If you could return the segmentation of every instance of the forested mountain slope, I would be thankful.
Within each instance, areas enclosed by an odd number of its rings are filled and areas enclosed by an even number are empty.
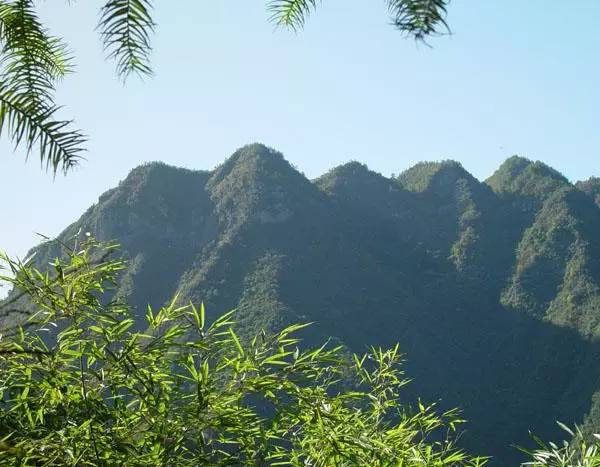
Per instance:
[[[576,186],[581,190],[593,198],[600,207],[600,178],[596,177],[592,177],[585,181],[577,182]]]
[[[414,380],[407,392],[407,402],[417,396],[445,407],[460,406],[469,422],[462,443],[474,452],[496,456],[498,465],[513,465],[521,457],[511,444],[527,445],[529,429],[544,438],[558,437],[557,419],[569,424],[582,421],[588,412],[587,428],[600,426],[600,367],[600,223],[600,184],[596,178],[575,185],[544,164],[517,157],[510,158],[483,184],[455,162],[421,163],[395,178],[386,178],[353,161],[311,181],[288,164],[280,153],[256,143],[240,149],[213,172],[191,171],[154,163],[136,168],[119,186],[103,194],[97,203],[59,237],[65,242],[78,231],[89,231],[102,240],[117,240],[130,263],[118,294],[133,303],[143,315],[147,302],[157,307],[178,291],[182,300],[204,301],[213,316],[235,307],[244,330],[277,329],[288,322],[316,322],[305,334],[310,344],[330,337],[360,352],[367,346],[400,344],[407,357],[406,372]],[[38,248],[37,261],[48,261],[59,251],[56,244]]]

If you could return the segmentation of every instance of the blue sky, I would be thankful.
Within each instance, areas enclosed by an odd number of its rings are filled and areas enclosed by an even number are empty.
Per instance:
[[[600,31],[600,1],[563,2],[546,0],[452,1],[448,16],[454,35],[431,39],[432,49],[405,39],[390,27],[383,0],[325,0],[300,34],[276,29],[269,23],[264,0],[157,0],[155,19],[159,23],[153,57],[156,76],[144,82],[133,79],[124,87],[114,76],[112,63],[105,62],[95,29],[100,1],[84,0],[69,6],[61,0],[40,1],[42,14],[53,33],[63,35],[75,52],[77,72],[61,84],[57,99],[65,105],[64,115],[72,118],[90,136],[86,161],[66,178],[42,172],[34,156],[26,165],[22,153],[14,154],[7,142],[0,142],[2,185],[0,248],[12,255],[22,255],[37,241],[34,231],[54,236],[75,219],[107,189],[117,184],[134,166],[151,159],[196,169],[212,169],[241,145],[258,140],[276,148],[311,178],[347,160],[357,159],[385,175],[400,172],[420,160],[456,159],[481,180],[487,177],[508,155],[517,154],[547,162],[573,180],[600,174],[600,86]]]

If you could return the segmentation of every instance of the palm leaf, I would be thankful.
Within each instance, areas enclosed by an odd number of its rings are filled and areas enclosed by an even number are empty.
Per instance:
[[[315,9],[317,5],[317,0],[272,0],[268,3],[267,8],[271,15],[270,19],[276,24],[298,30],[304,26],[306,19],[309,15],[312,9]]]
[[[150,64],[151,44],[150,38],[154,30],[155,25],[151,17],[152,4],[151,0],[110,0],[101,8],[101,15],[98,27],[100,31],[105,49],[108,53],[108,57],[116,61],[118,75],[124,79],[132,74],[145,75],[152,75]]]
[[[82,146],[86,139],[79,131],[69,129],[70,121],[63,121],[55,119],[55,114],[59,108],[55,106],[46,107],[40,106],[35,97],[28,93],[21,92],[17,86],[9,87],[4,83],[0,83],[0,136],[7,134],[16,147],[24,146],[29,155],[37,145],[39,148],[40,160],[48,168],[52,167],[55,173],[59,167],[65,172],[74,166],[81,157],[83,150]]]
[[[70,57],[66,47],[60,39],[50,36],[40,23],[31,0],[0,1],[0,134],[7,133],[17,148],[23,144],[28,154],[38,145],[41,161],[56,172],[60,166],[65,171],[74,165],[82,152],[82,144],[85,140],[81,133],[68,129],[70,121],[61,121],[54,118],[57,108],[54,104],[55,82],[70,71]]]
[[[11,3],[4,2],[0,7],[0,39],[2,46],[0,61],[0,66],[2,70],[2,82],[8,83],[11,88],[17,87],[20,92],[26,92],[38,101],[39,105],[47,107],[52,106],[55,81],[61,78],[70,71],[70,57],[64,43],[57,38],[50,36],[40,23],[35,13],[31,0],[17,0]]]
[[[450,30],[445,20],[449,0],[387,0],[388,4],[388,8],[391,15],[393,23],[397,29],[409,36],[413,37],[417,40],[424,41],[426,37],[433,35],[441,34]]]

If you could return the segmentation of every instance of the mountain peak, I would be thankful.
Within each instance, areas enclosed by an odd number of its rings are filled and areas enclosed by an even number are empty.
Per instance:
[[[354,160],[331,170],[316,180],[315,185],[323,192],[334,199],[343,200],[355,208],[361,208],[370,213],[376,213],[389,212],[391,201],[402,191],[394,181],[376,172],[372,171],[365,165]]]
[[[317,191],[307,178],[293,167],[280,152],[259,143],[255,143],[240,148],[221,165],[214,172],[206,186],[220,213],[228,219],[235,219],[236,224],[248,219],[268,219],[279,222],[287,219],[300,208],[302,204],[308,200],[314,200],[314,195]]]
[[[356,176],[367,175],[375,173],[369,169],[367,165],[355,160],[353,160],[333,168],[325,175],[332,174],[350,176]]]
[[[220,179],[237,170],[248,171],[267,170],[265,171],[294,170],[284,158],[282,154],[274,149],[260,143],[253,143],[244,146],[238,149],[222,164],[216,168],[213,178]]]
[[[398,183],[406,190],[414,192],[423,192],[436,187],[440,188],[452,186],[460,179],[464,179],[478,183],[470,173],[466,171],[460,163],[452,160],[444,160],[436,162],[421,162],[417,164],[400,174],[397,178]]]
[[[524,157],[517,155],[513,155],[505,160],[501,166],[496,171],[501,171],[511,175],[513,177],[517,176],[526,169],[529,165],[534,164],[534,161]]]
[[[597,205],[600,207],[600,177],[592,177],[584,181],[580,181],[576,183],[576,187],[594,199]]]
[[[366,165],[357,161],[351,161],[342,165],[335,167],[317,179],[315,182],[320,189],[330,194],[340,194],[349,190],[364,189],[374,185],[385,185],[386,189],[390,184],[390,180],[378,173],[370,170]]]
[[[486,182],[496,193],[501,194],[507,193],[512,194],[516,193],[527,196],[543,199],[552,193],[557,189],[569,185],[569,181],[559,172],[547,165],[539,161],[534,161],[518,156],[512,156],[503,163]]]
[[[141,178],[158,176],[159,177],[167,173],[191,174],[206,173],[206,171],[190,169],[168,164],[161,161],[149,161],[141,164],[131,170],[123,182],[129,182]]]

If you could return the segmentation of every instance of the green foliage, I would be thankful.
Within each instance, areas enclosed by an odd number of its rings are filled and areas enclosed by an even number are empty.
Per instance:
[[[421,192],[431,187],[431,183],[437,178],[454,179],[464,175],[468,175],[459,163],[447,160],[439,162],[421,162],[412,167],[399,175],[396,179],[401,186],[405,189],[414,192]]]
[[[55,37],[50,36],[40,23],[34,11],[32,3],[26,0],[19,0],[12,3],[5,3],[0,6],[1,27],[0,36],[6,48],[3,58],[4,77],[6,81],[12,82],[16,92],[30,94],[38,106],[53,100],[54,80],[62,78],[70,71],[70,61],[65,44]]]
[[[393,24],[399,31],[416,40],[423,41],[429,36],[440,34],[442,29],[449,32],[449,28],[445,20],[447,9],[448,0],[387,0],[387,5]],[[269,0],[268,9],[271,14],[271,20],[277,24],[297,30],[303,27],[308,16],[317,6],[319,0]]]
[[[177,297],[157,311],[146,309],[146,330],[136,332],[129,308],[118,301],[107,299],[106,291],[117,284],[125,263],[112,258],[116,246],[88,240],[67,250],[65,260],[56,259],[46,270],[2,257],[13,276],[4,278],[29,297],[38,309],[28,322],[0,340],[0,464],[5,465],[309,465],[436,466],[483,465],[486,460],[472,458],[456,448],[451,438],[445,438],[443,429],[453,432],[461,421],[453,410],[437,416],[433,407],[420,404],[413,410],[400,403],[400,391],[407,382],[400,369],[401,357],[397,346],[389,350],[372,348],[364,356],[353,355],[351,363],[344,359],[341,348],[324,346],[301,351],[296,333],[306,326],[293,325],[273,334],[260,332],[246,343],[237,336],[231,311],[210,323],[202,306],[177,306]],[[350,389],[342,384],[349,378],[354,384]]]
[[[570,185],[568,181],[562,174],[539,161],[533,162],[527,159],[517,156],[513,156],[505,161],[502,165],[486,182],[496,192],[502,195],[517,193],[522,196],[527,196],[542,200],[554,193],[556,189]]]
[[[576,183],[576,187],[594,199],[597,205],[600,206],[600,178],[596,177],[592,177],[585,181],[581,181]]]
[[[271,0],[268,4],[268,9],[271,14],[271,20],[277,24],[282,26],[289,27],[295,30],[304,26],[306,20],[312,9],[315,9],[317,5],[317,0]]]
[[[150,58],[151,47],[150,40],[155,25],[151,17],[152,4],[151,0],[110,0],[102,7],[99,27],[105,48],[108,52],[108,57],[116,61],[118,75],[124,78],[133,73],[144,75],[151,75]]]
[[[523,467],[527,466],[536,467],[596,467],[600,466],[600,435],[594,435],[591,442],[586,439],[578,428],[574,431],[563,424],[559,422],[559,426],[568,434],[571,439],[558,444],[551,442],[547,443],[534,436],[538,448],[534,450],[525,450],[531,460],[524,463]]]
[[[70,71],[70,58],[65,45],[60,39],[49,35],[37,18],[32,0],[0,1],[0,135],[5,134],[11,139],[15,146],[23,145],[28,153],[38,146],[41,161],[56,172],[59,167],[66,171],[75,164],[81,155],[84,137],[78,130],[70,130],[70,121],[62,121],[55,118],[58,109],[53,100],[55,83]]]
[[[72,129],[71,121],[61,119],[57,117],[60,108],[54,102],[55,87],[58,81],[71,71],[71,58],[67,47],[61,39],[50,35],[38,18],[33,0],[1,0],[0,5],[0,135],[6,135],[16,147],[23,147],[29,155],[34,149],[38,150],[41,162],[56,173],[59,169],[66,172],[81,159],[86,138],[79,130]],[[148,57],[150,52],[149,36],[153,26],[149,13],[150,5],[147,0],[110,0],[103,6],[99,27],[105,47],[110,57],[116,60],[118,73],[124,77],[134,72],[145,74],[149,73]]]
[[[600,257],[600,243],[595,233],[600,229],[600,217],[597,207],[573,186],[559,189],[548,195],[535,217],[531,226],[524,231],[522,239],[517,249],[513,275],[501,298],[503,304],[512,309],[549,319],[556,324],[575,327],[582,334],[588,336],[599,335],[600,285],[598,281],[598,261]]]
[[[450,33],[450,30],[445,20],[449,0],[432,0],[428,1],[416,0],[388,0],[388,7],[393,19],[393,23],[398,30],[407,35],[414,37],[415,40],[423,41],[429,36],[439,34],[443,31]]]

